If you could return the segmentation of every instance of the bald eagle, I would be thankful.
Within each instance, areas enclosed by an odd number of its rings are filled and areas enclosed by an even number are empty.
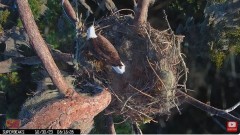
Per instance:
[[[93,25],[89,27],[87,31],[87,40],[90,41],[91,45],[93,45],[94,50],[100,58],[104,60],[107,64],[111,65],[114,70],[119,74],[123,74],[125,71],[125,66],[123,62],[121,60],[117,51],[114,46],[110,43],[110,41],[105,38],[105,37],[100,34],[98,34],[96,35],[94,26]]]

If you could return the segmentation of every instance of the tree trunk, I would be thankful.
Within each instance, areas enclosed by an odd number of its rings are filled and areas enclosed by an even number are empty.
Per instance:
[[[76,92],[71,88],[70,88],[64,79],[55,63],[47,46],[41,35],[35,22],[34,19],[32,12],[28,4],[28,0],[16,0],[16,2],[18,6],[20,17],[24,26],[25,29],[29,37],[30,42],[32,46],[41,60],[45,68],[49,74],[54,83],[60,91],[62,93],[66,96],[71,96]]]
[[[74,89],[69,86],[66,81],[61,74],[53,59],[49,50],[45,42],[41,36],[37,26],[35,22],[30,8],[28,4],[28,0],[15,0],[18,6],[20,17],[23,23],[25,29],[29,37],[30,42],[44,66],[52,80],[59,90],[59,91],[65,95],[65,97],[71,97],[69,98],[63,98],[55,100],[51,100],[48,102],[42,101],[47,103],[42,106],[39,105],[35,107],[37,108],[27,109],[29,111],[35,109],[31,115],[29,114],[21,119],[28,119],[21,128],[31,128],[29,129],[36,128],[43,129],[47,128],[56,129],[64,129],[68,128],[77,129],[81,129],[82,133],[86,133],[90,132],[93,123],[93,119],[97,114],[103,110],[110,104],[111,100],[111,95],[106,89],[98,95],[93,97],[80,95]],[[42,99],[41,98],[36,100]],[[34,97],[37,98],[37,96]]]

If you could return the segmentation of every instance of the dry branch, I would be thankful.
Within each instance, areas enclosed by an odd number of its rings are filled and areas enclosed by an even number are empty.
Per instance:
[[[176,94],[177,95],[178,95],[180,100],[184,101],[202,110],[211,114],[211,115],[215,115],[223,118],[229,120],[235,120],[239,122],[240,122],[240,118],[238,118],[228,113],[224,110],[219,109],[206,104],[194,98],[179,90],[178,90]]]
[[[233,106],[225,110],[225,112],[229,113],[230,112],[234,110],[238,107],[240,106],[240,102],[237,103]]]
[[[74,94],[76,92],[72,89],[71,89],[65,81],[60,72],[54,61],[48,48],[45,42],[41,36],[37,26],[34,20],[32,12],[28,4],[28,0],[16,0],[16,2],[18,6],[19,13],[25,29],[29,37],[29,39],[32,44],[31,44],[34,49],[41,60],[44,66],[45,67],[54,83],[58,88],[65,96],[69,96]]]

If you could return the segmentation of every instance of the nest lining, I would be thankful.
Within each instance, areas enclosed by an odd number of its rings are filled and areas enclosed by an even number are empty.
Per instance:
[[[146,120],[152,120],[157,115],[169,114],[171,113],[170,109],[176,107],[180,104],[175,94],[175,90],[180,87],[178,86],[185,87],[184,81],[180,86],[179,84],[180,80],[184,75],[186,80],[186,75],[187,69],[182,57],[180,49],[180,45],[183,40],[183,36],[175,36],[170,27],[164,31],[160,31],[151,27],[148,22],[145,27],[142,27],[142,33],[137,33],[133,25],[133,17],[130,15],[124,15],[114,14],[98,21],[99,22],[96,27],[98,32],[105,36],[115,47],[117,49],[122,60],[126,66],[126,72],[122,75],[117,74],[107,65],[92,54],[88,49],[89,45],[86,41],[84,47],[80,47],[82,48],[78,61],[80,62],[81,66],[78,72],[78,85],[74,85],[78,88],[83,89],[87,82],[88,83],[96,85],[110,89],[114,97],[111,103],[110,108],[113,113],[122,115],[126,118],[128,118],[134,121],[142,122],[146,122]],[[79,38],[84,40],[84,37]]]

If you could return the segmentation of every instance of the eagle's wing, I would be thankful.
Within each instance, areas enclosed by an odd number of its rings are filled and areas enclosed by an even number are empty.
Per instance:
[[[97,53],[99,53],[100,56],[106,60],[106,62],[110,63],[113,66],[122,66],[122,64],[118,53],[114,46],[103,36],[99,34],[97,35],[98,37],[96,43],[93,44],[97,45],[93,47],[95,48]]]

